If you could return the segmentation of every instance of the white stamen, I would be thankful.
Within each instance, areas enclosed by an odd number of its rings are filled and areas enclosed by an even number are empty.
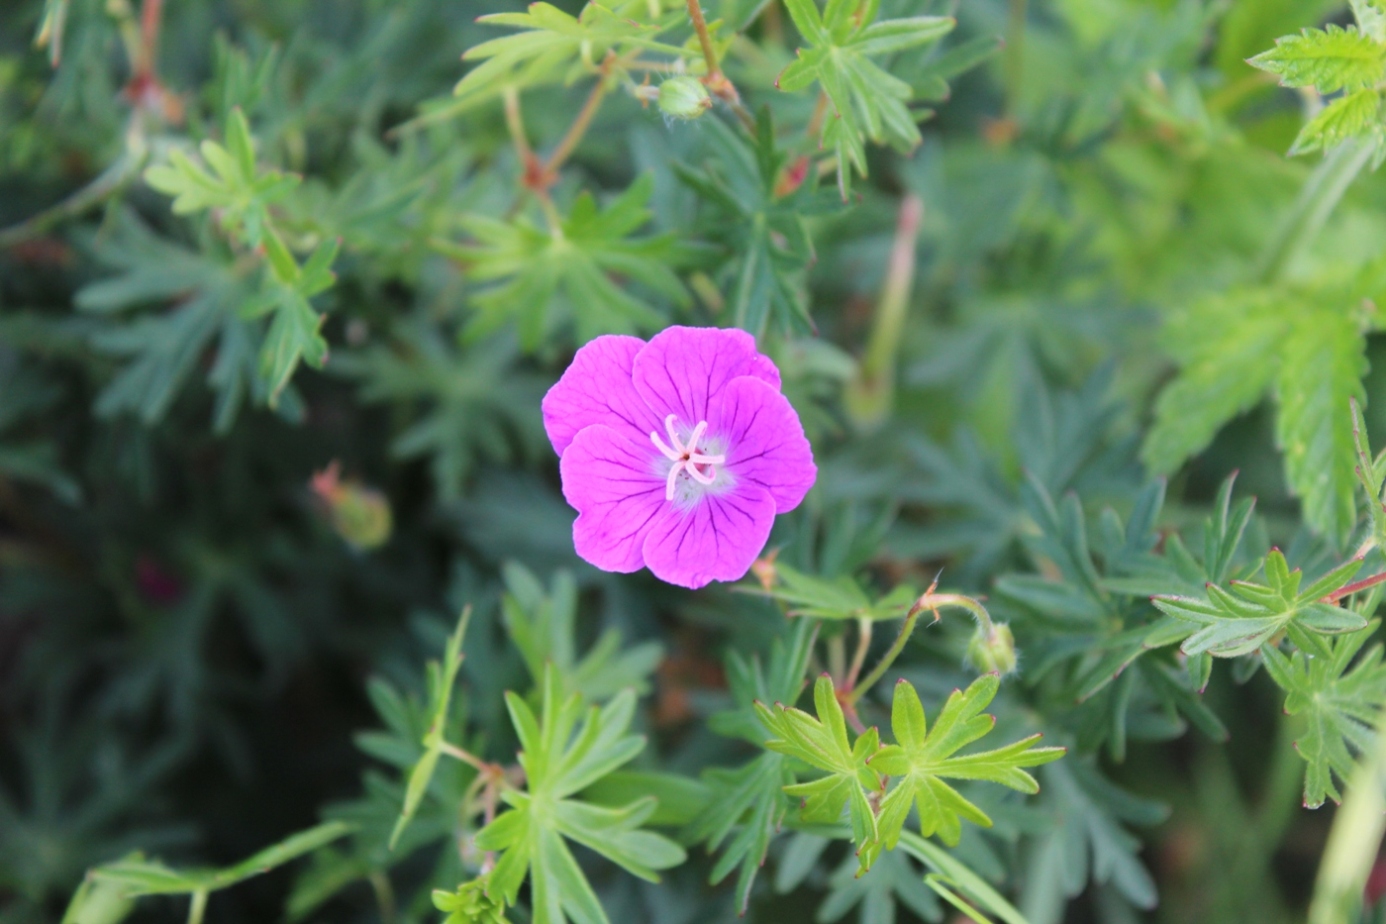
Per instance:
[[[686,445],[680,438],[676,429],[677,415],[669,414],[664,421],[669,441],[667,445],[655,431],[650,433],[651,441],[659,451],[674,464],[670,468],[666,485],[666,500],[673,501],[679,472],[686,471],[693,480],[706,486],[712,485],[717,479],[716,466],[725,463],[725,454],[705,454],[697,451],[698,443],[707,430],[707,421],[700,421],[690,435]],[[699,470],[698,466],[708,466],[706,474]]]

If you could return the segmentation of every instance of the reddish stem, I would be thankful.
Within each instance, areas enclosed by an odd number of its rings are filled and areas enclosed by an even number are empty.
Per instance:
[[[1343,598],[1369,588],[1386,582],[1386,572],[1382,572],[1370,577],[1346,585],[1320,598],[1320,602],[1334,603]]]

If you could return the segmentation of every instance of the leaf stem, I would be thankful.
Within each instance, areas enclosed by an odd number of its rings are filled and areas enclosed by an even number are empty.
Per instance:
[[[688,12],[699,41],[706,64],[707,74],[701,79],[709,92],[731,104],[738,116],[744,123],[750,116],[740,104],[740,96],[735,87],[720,69],[715,50],[699,0],[687,0]],[[752,118],[751,125],[755,124]]]
[[[209,892],[203,888],[192,893],[188,916],[187,920],[187,924],[201,924],[204,917],[208,899]]]
[[[55,225],[67,219],[76,217],[116,195],[138,176],[147,159],[148,153],[139,111],[135,110],[126,134],[126,149],[117,160],[90,183],[60,202],[12,226],[0,229],[0,251],[42,235]]]
[[[608,52],[600,67],[597,81],[582,108],[558,145],[545,162],[541,176],[544,187],[551,186],[556,180],[558,171],[575,149],[587,131],[608,89],[607,85],[616,57],[614,52]]]
[[[830,100],[826,93],[821,90],[806,128],[806,135],[811,139],[817,139],[821,133],[822,127],[827,111]]]
[[[847,405],[855,424],[868,430],[878,425],[889,415],[892,404],[896,359],[907,315],[915,268],[915,249],[923,212],[923,202],[917,195],[907,194],[901,202],[894,240],[889,256],[884,284],[866,351],[847,392]]]
[[[1004,67],[1005,91],[1005,113],[1007,117],[1014,118],[1018,109],[1020,95],[1023,83],[1023,62],[1024,44],[1028,7],[1028,0],[1010,0],[1009,6]]]
[[[141,8],[140,31],[141,38],[139,59],[132,63],[135,79],[152,80],[156,78],[157,64],[157,47],[163,9],[163,0],[144,0]]]
[[[1356,140],[1343,143],[1328,153],[1307,180],[1293,206],[1281,222],[1256,268],[1256,278],[1263,284],[1269,285],[1283,280],[1298,257],[1317,236],[1351,184],[1371,160],[1374,145],[1363,141]]]
[[[438,747],[441,752],[471,766],[481,772],[486,772],[494,766],[489,764],[467,751],[444,740],[438,742]]]
[[[707,68],[707,75],[709,79],[721,73],[711,38],[699,0],[687,0],[687,8],[695,32],[699,40]]]
[[[369,881],[376,899],[377,905],[383,924],[395,924],[396,918],[396,905],[395,894],[390,880],[387,873],[382,870],[375,870],[369,874]]]
[[[845,694],[845,703],[853,707],[861,698],[885,673],[903,650],[917,623],[919,613],[923,608],[918,600],[908,612],[898,634],[891,646],[872,670],[860,683]]]
[[[908,612],[895,640],[882,658],[864,680],[845,694],[844,703],[852,707],[885,673],[903,650],[916,625],[919,613],[925,610],[933,611],[935,623],[940,619],[938,610],[945,607],[963,608],[971,612],[983,631],[990,634],[995,627],[986,608],[978,600],[959,594],[936,594],[937,578],[928,589],[915,601]]]
[[[1386,572],[1382,572],[1364,579],[1346,585],[1321,598],[1319,602],[1333,603],[1343,598],[1380,584],[1386,583]]]
[[[866,618],[859,618],[858,623],[858,643],[851,663],[846,675],[844,686],[848,689],[854,688],[870,647],[873,631],[872,627],[873,621]]]

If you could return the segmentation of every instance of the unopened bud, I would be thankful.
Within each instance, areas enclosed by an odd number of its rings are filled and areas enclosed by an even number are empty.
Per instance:
[[[661,110],[667,115],[677,119],[690,120],[698,118],[712,106],[712,101],[707,89],[698,79],[687,76],[675,76],[662,83],[659,90],[658,103]]]
[[[1013,635],[1007,624],[993,624],[989,629],[979,625],[967,647],[967,660],[978,670],[983,673],[998,673],[1004,676],[1014,671],[1017,664],[1017,656]]]
[[[334,529],[346,542],[358,549],[367,550],[382,546],[389,538],[392,531],[392,512],[386,497],[379,491],[354,481],[342,481],[339,476],[339,466],[335,461],[325,470],[314,475],[311,484],[312,490],[322,502]]]

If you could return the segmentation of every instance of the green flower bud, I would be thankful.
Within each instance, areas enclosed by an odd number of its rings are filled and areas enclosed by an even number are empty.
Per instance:
[[[320,500],[335,531],[354,548],[368,550],[382,546],[392,534],[392,513],[388,500],[381,492],[354,481],[342,481],[339,477],[339,468],[335,462],[324,471],[315,474],[310,487]]]
[[[1004,676],[1014,671],[1017,665],[1017,655],[1012,632],[1006,624],[994,624],[989,631],[982,626],[978,627],[967,647],[967,660],[978,670],[983,673],[998,673]]]
[[[706,87],[698,79],[688,76],[679,76],[668,79],[659,88],[658,105],[665,114],[678,119],[689,120],[699,117],[712,106],[712,101]]]

